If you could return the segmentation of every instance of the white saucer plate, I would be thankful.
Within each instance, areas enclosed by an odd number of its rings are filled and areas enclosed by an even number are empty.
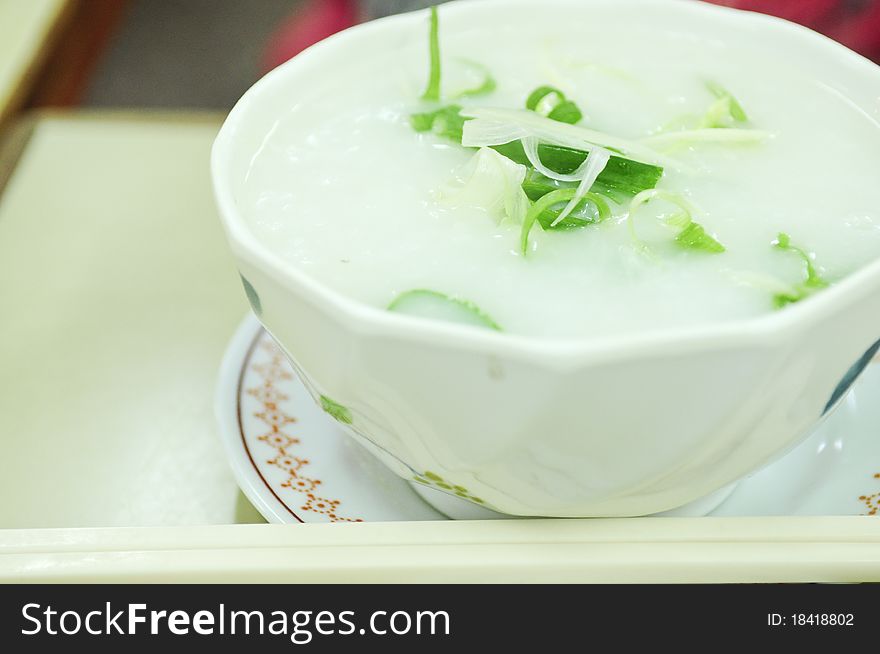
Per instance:
[[[274,523],[310,523],[352,521],[442,520],[446,517],[423,501],[406,481],[395,475],[340,429],[337,423],[317,406],[295,374],[281,349],[253,316],[246,317],[229,345],[221,368],[216,397],[216,411],[228,456],[242,491],[267,520]],[[718,516],[877,515],[880,510],[880,365],[870,365],[837,409],[804,442],[771,465],[741,481],[725,501],[708,515]]]

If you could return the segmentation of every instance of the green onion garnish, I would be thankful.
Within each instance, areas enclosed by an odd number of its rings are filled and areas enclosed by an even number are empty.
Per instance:
[[[725,246],[712,236],[706,232],[702,226],[694,222],[690,222],[676,237],[675,241],[681,248],[688,249],[701,250],[708,253],[722,253],[726,251]]]
[[[526,101],[526,108],[557,121],[572,124],[579,122],[583,117],[582,113],[575,103],[567,99],[564,93],[555,87],[547,86],[541,86],[534,90],[528,97]]]
[[[707,130],[725,130],[731,128],[735,123],[748,123],[748,116],[739,101],[725,88],[713,81],[706,81],[705,86],[716,99],[709,107],[702,117],[690,115],[681,115],[666,124],[657,134],[663,135],[674,134],[678,132],[685,132],[690,134],[689,138],[680,140],[735,143],[750,141],[748,136],[740,134],[735,137],[731,135],[721,136],[717,133],[712,135],[698,133]],[[663,139],[659,141],[651,137],[652,143],[659,144]],[[738,129],[733,131],[743,132],[747,130]]]
[[[497,88],[497,84],[487,67],[477,62],[467,59],[459,59],[463,64],[481,73],[483,77],[483,81],[478,85],[474,87],[460,91],[453,95],[453,98],[473,97],[487,94],[492,92]]]
[[[440,292],[428,289],[413,289],[400,294],[388,305],[387,310],[412,315],[474,325],[498,331],[503,331],[502,327],[471,301],[446,295]]]
[[[715,101],[706,112],[700,122],[699,127],[704,128],[728,128],[733,122],[731,103],[729,98],[722,98]]]
[[[641,162],[618,155],[613,155],[605,166],[593,185],[595,190],[619,202],[626,200],[643,190],[655,187],[664,172],[661,166]],[[470,118],[461,115],[462,107],[455,103],[430,112],[412,114],[409,121],[416,132],[431,132],[458,143],[462,142],[464,125]],[[586,151],[568,147],[541,143],[537,149],[539,158],[546,167],[560,174],[571,174],[581,166],[588,156]],[[491,147],[515,162],[533,169],[520,140]]]
[[[713,81],[706,81],[706,88],[720,101],[724,103],[728,108],[729,114],[732,119],[737,122],[748,122],[748,116],[740,103],[732,94],[719,84]]]
[[[682,163],[659,152],[641,140],[623,138],[597,130],[553,120],[534,111],[509,109],[493,107],[469,107],[461,113],[467,118],[473,118],[465,123],[462,145],[470,147],[495,146],[528,137],[533,137],[544,143],[552,143],[577,149],[588,150],[592,147],[601,146],[613,152],[661,166],[667,165],[686,170]]]
[[[526,256],[531,230],[537,222],[544,229],[572,229],[606,221],[611,215],[608,198],[620,203],[630,199],[627,221],[634,241],[639,243],[632,214],[642,205],[658,197],[679,207],[681,211],[664,219],[666,224],[676,230],[675,243],[681,248],[709,253],[723,253],[726,247],[693,220],[694,209],[682,196],[655,188],[665,171],[659,164],[680,166],[652,148],[689,142],[749,143],[765,139],[769,134],[755,130],[730,128],[731,124],[748,122],[748,117],[735,96],[711,80],[705,86],[717,99],[696,129],[667,132],[637,141],[622,139],[575,124],[583,119],[582,111],[558,88],[546,85],[538,87],[526,98],[526,111],[471,107],[466,112],[457,103],[409,116],[412,128],[418,132],[430,132],[468,147],[488,147],[526,169],[524,180],[521,167],[512,184],[507,178],[502,193],[484,193],[495,207],[500,196],[508,220],[523,216],[520,240],[521,253]],[[471,302],[426,289],[415,289],[401,294],[388,306],[388,310],[433,314],[439,313],[496,330],[501,327]],[[438,11],[436,5],[430,9],[429,49],[430,69],[423,100],[439,102],[441,98],[441,71]],[[774,301],[780,306],[798,300],[805,293],[828,285],[814,270],[807,254],[791,245],[787,235],[781,234],[775,246],[799,253],[807,263],[807,280],[797,294],[779,293]],[[483,95],[496,89],[496,81],[484,66],[466,60],[466,64],[483,72],[483,80],[479,85],[459,92],[455,97]],[[583,217],[587,206],[595,207],[595,217]],[[655,164],[629,159],[626,155],[647,159]],[[601,155],[590,159],[591,147]],[[515,188],[518,198],[508,191]]]
[[[577,216],[572,212],[561,221],[556,223],[559,216],[562,212],[562,208],[550,208],[546,209],[538,215],[537,220],[544,230],[565,230],[584,227],[606,221],[611,217],[611,209],[605,197],[595,192],[588,192],[581,197],[575,211],[583,211],[588,205],[592,205],[596,211],[596,217],[589,219]],[[569,201],[575,196],[573,192]],[[577,190],[573,188],[565,190]]]
[[[436,6],[431,6],[430,11],[429,48],[430,67],[428,80],[426,88],[422,96],[423,100],[440,102],[440,91],[441,69],[439,38],[438,12]]]
[[[565,97],[563,93],[554,87],[548,86],[540,86],[533,91],[526,100],[526,108],[533,111],[538,111],[538,106],[541,101],[549,97],[555,99],[557,104],[565,99]]]
[[[712,236],[706,232],[704,228],[693,220],[693,215],[697,211],[682,195],[659,189],[650,189],[637,194],[630,203],[627,220],[632,238],[636,243],[642,244],[635,231],[633,215],[638,208],[654,199],[661,199],[678,207],[680,211],[665,220],[666,224],[679,230],[674,243],[685,249],[699,250],[709,253],[722,253],[727,249]]]
[[[609,197],[617,202],[622,202],[642,191],[656,186],[663,174],[663,167],[641,162],[618,155],[613,155],[593,185],[593,190]],[[432,132],[457,143],[461,143],[463,126],[467,118],[461,116],[461,105],[452,104],[430,112],[412,114],[409,121],[416,132]],[[530,178],[523,186],[531,200],[535,200],[545,193],[555,189],[558,183],[543,176],[533,170],[520,140],[492,147],[493,149],[515,162],[527,166],[530,170]],[[541,143],[538,147],[538,155],[545,166],[561,174],[571,174],[581,166],[588,156],[587,152],[567,147]]]
[[[463,125],[466,119],[460,115],[461,106],[452,104],[430,112],[411,114],[410,119],[411,125],[416,132],[432,132],[437,135],[461,143]]]
[[[540,197],[529,209],[523,221],[520,238],[520,248],[523,255],[527,255],[529,235],[536,222],[548,230],[563,208],[553,209],[553,206],[569,202],[577,194],[577,189],[573,187],[568,188],[562,188],[549,192]],[[598,215],[596,220],[586,220],[569,215],[552,229],[569,229],[602,222],[611,217],[611,210],[606,200],[602,196],[592,192],[588,192],[581,198],[579,207],[591,202],[595,207]]]
[[[804,262],[807,276],[805,283],[806,285],[817,288],[823,288],[828,286],[828,284],[817,271],[809,254],[801,248],[791,244],[791,237],[785,233],[779,233],[776,240],[773,244],[776,248],[797,254]]]
[[[675,238],[676,242],[682,247],[689,249],[701,250],[713,253],[720,253],[725,251],[725,247],[719,242],[707,233],[702,226],[694,222],[690,222]]]
[[[584,117],[577,105],[570,101],[566,100],[555,107],[547,116],[550,119],[570,124],[574,124],[580,121]]]
[[[773,298],[774,306],[778,309],[801,300],[816,292],[829,286],[829,282],[823,278],[814,265],[811,255],[801,248],[792,244],[789,234],[779,232],[773,244],[775,248],[795,254],[805,263],[806,280],[802,283],[793,288],[792,292],[777,293]]]
[[[594,183],[592,190],[607,196],[617,202],[625,201],[644,190],[654,188],[664,173],[662,167],[637,161],[620,156],[613,155]],[[516,162],[528,166],[531,171],[523,187],[530,199],[536,200],[544,194],[559,187],[560,183],[543,176],[533,170],[523,148],[521,141],[515,141],[492,148]],[[560,174],[571,174],[581,166],[588,156],[587,152],[566,147],[540,143],[538,147],[538,155],[545,166]]]

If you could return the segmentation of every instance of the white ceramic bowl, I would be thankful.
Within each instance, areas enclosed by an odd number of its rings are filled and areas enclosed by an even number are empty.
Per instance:
[[[727,486],[796,445],[837,400],[873,352],[880,327],[880,262],[876,262],[809,300],[764,317],[697,329],[578,341],[539,340],[393,314],[344,298],[270,252],[249,231],[238,202],[248,164],[276,119],[303,89],[364,53],[384,48],[407,34],[424,34],[425,13],[397,16],[352,28],[311,48],[257,82],[232,110],[213,147],[212,168],[217,202],[254,311],[287,352],[313,394],[351,432],[399,474],[510,514],[556,516],[626,516],[659,512],[687,504]],[[812,31],[777,19],[683,0],[592,0],[588,1],[470,0],[443,5],[443,30],[524,19],[562,4],[573,21],[646,21],[658,28],[695,32],[801,62],[819,78],[842,91],[876,120],[880,111],[880,68]]]

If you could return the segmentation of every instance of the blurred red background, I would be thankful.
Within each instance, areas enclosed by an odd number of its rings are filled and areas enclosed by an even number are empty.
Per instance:
[[[393,13],[427,7],[439,0],[67,0],[64,24],[55,30],[22,95],[22,104],[31,107],[63,106],[228,109],[257,78],[312,44],[353,24]],[[721,5],[776,15],[802,24],[823,33],[880,63],[880,0],[705,0]]]
[[[802,24],[836,39],[851,48],[875,60],[880,60],[880,0],[706,0],[716,4],[774,15]],[[310,45],[365,18],[373,18],[360,0],[307,0],[306,6],[288,21],[283,24],[269,41],[263,63],[266,70],[271,69]],[[409,8],[431,4],[427,2],[399,3]]]
[[[873,0],[711,0],[717,4],[775,15],[804,25],[821,32],[876,61],[880,58],[880,2]]]

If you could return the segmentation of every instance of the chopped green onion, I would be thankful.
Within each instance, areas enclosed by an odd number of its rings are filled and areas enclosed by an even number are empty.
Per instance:
[[[487,67],[477,62],[467,59],[459,59],[465,65],[479,72],[483,75],[483,81],[477,86],[457,92],[451,97],[456,98],[471,97],[489,94],[497,88],[497,84]]]
[[[612,153],[608,150],[600,147],[596,147],[591,151],[581,172],[581,178],[578,184],[575,195],[569,202],[560,215],[554,221],[553,226],[563,221],[578,205],[581,199],[586,196],[594,185],[596,180],[609,161]],[[534,152],[537,158],[537,147]]]
[[[430,132],[461,144],[463,127],[465,120],[460,114],[462,106],[452,104],[430,112],[411,114],[410,119],[411,125],[416,132]]]
[[[823,288],[829,285],[818,272],[813,264],[812,257],[804,250],[796,246],[791,244],[791,239],[789,235],[785,233],[778,233],[776,241],[772,244],[778,249],[791,252],[796,254],[801,258],[805,265],[807,277],[805,284],[815,288]]]
[[[716,83],[710,81],[705,83],[708,90],[715,96],[716,100],[711,104],[702,117],[686,114],[678,116],[670,121],[659,130],[659,134],[671,134],[704,130],[711,130],[728,129],[736,123],[744,123],[748,121],[748,117],[742,106],[732,94]],[[725,137],[715,134],[710,140],[706,135],[692,134],[687,138],[681,140],[727,142],[745,142],[742,134],[734,138]]]
[[[563,202],[568,202],[575,194],[576,188],[567,188],[558,190],[548,193],[540,198],[532,205],[527,213],[522,225],[520,240],[520,248],[523,255],[527,255],[529,235],[539,215],[554,205]]]
[[[613,154],[593,185],[593,190],[607,196],[617,202],[622,202],[646,189],[654,188],[663,174],[663,168]],[[430,112],[412,114],[409,121],[416,132],[430,132],[457,143],[461,142],[463,126],[466,120],[461,114],[462,106],[453,104]],[[582,150],[548,144],[538,144],[538,155],[545,166],[560,174],[570,174],[577,170],[588,157],[588,153]],[[491,148],[517,163],[527,166],[532,172],[523,188],[532,200],[558,187],[556,182],[534,172],[525,153],[521,141],[514,141]]]
[[[504,331],[492,318],[471,301],[449,296],[443,293],[428,289],[413,289],[400,294],[388,305],[387,310],[417,316],[475,325],[498,331]]]
[[[634,197],[630,204],[627,219],[631,235],[636,243],[642,244],[636,233],[633,218],[635,212],[638,208],[654,199],[661,199],[677,206],[681,211],[671,216],[665,220],[666,224],[679,230],[675,240],[676,244],[685,249],[700,250],[709,253],[722,253],[727,249],[712,236],[706,232],[704,228],[693,220],[693,215],[696,211],[692,204],[679,194],[659,189],[650,189],[640,193]]]
[[[712,236],[708,234],[702,226],[692,221],[677,236],[675,240],[678,245],[685,249],[691,249],[700,250],[710,253],[722,253],[726,251],[725,246]]]
[[[429,48],[430,67],[428,80],[426,88],[422,96],[423,100],[440,102],[440,91],[441,69],[439,38],[438,11],[436,6],[431,6],[430,11]]]
[[[625,201],[643,190],[655,187],[663,174],[663,168],[613,154],[593,185],[594,190],[618,202]],[[462,106],[453,104],[430,112],[412,114],[409,121],[416,132],[430,132],[460,144],[464,124],[467,119],[461,115]],[[545,166],[560,174],[571,174],[583,164],[589,154],[585,151],[567,147],[543,143],[538,145],[538,155]],[[493,149],[515,162],[532,168],[520,140],[500,145],[495,145]],[[537,189],[546,187],[542,182],[530,189],[524,185],[524,189],[533,201],[542,195]],[[538,176],[551,185],[556,183],[542,176]],[[555,186],[551,186],[543,192],[554,190]]]
[[[778,293],[773,296],[773,305],[775,309],[780,309],[786,306],[800,301],[805,298],[809,294],[802,292],[799,288],[789,293]]]
[[[715,82],[707,81],[705,87],[717,98],[707,111],[699,126],[703,128],[727,128],[736,122],[743,123],[749,120],[741,105],[731,93]]]
[[[728,128],[734,121],[731,110],[731,103],[730,98],[726,97],[717,100],[712,104],[704,115],[699,125],[700,128]]]
[[[575,186],[570,185],[547,178],[530,169],[522,185],[528,199],[535,202],[548,193],[558,190],[572,189],[576,190]],[[607,196],[606,192],[593,191],[590,198],[591,202],[583,202],[577,209],[582,209],[588,204],[593,204],[599,213],[598,220],[587,220],[569,215],[562,221],[551,229],[567,229],[577,227],[581,227],[598,222],[602,222],[611,216],[611,209],[607,202]],[[552,208],[546,210],[538,217],[538,221],[544,229],[549,229],[562,210]],[[602,202],[597,203],[596,198]]]
[[[662,167],[644,163],[613,154],[593,185],[594,190],[618,202],[625,201],[643,190],[654,188],[664,173]],[[571,174],[581,166],[588,157],[588,152],[566,147],[540,143],[538,147],[538,155],[545,166],[560,174]],[[535,173],[529,175],[523,186],[532,201],[560,186],[556,181]],[[531,167],[520,140],[492,147],[515,162]]]
[[[557,99],[555,104],[562,101],[565,99],[564,93],[554,87],[548,86],[540,86],[533,91],[528,97],[526,101],[526,108],[533,111],[537,111],[539,103],[549,97]]]
[[[725,247],[710,235],[706,233],[704,228],[696,222],[690,222],[675,238],[676,242],[681,246],[687,249],[703,250],[707,252],[716,253],[725,252]]]
[[[591,203],[597,208],[598,219],[590,221],[568,215],[562,222],[552,225],[563,209],[553,209],[554,205],[562,203],[567,203],[575,197],[577,189],[573,187],[556,189],[540,197],[530,208],[523,221],[520,239],[520,247],[523,255],[527,255],[529,234],[537,221],[543,228],[564,229],[569,229],[602,222],[611,217],[611,211],[605,199],[596,193],[588,193],[581,198],[580,202],[584,204]]]
[[[637,157],[644,161],[658,165],[669,165],[681,170],[687,169],[683,164],[647,145],[642,141],[626,139],[578,125],[574,125],[552,120],[533,111],[486,107],[467,107],[461,115],[474,120],[465,121],[462,144],[467,147],[497,146],[527,137],[534,137],[542,142],[587,151],[598,145],[628,157]]]
[[[729,109],[729,113],[733,120],[737,122],[748,122],[748,117],[742,106],[732,94],[719,84],[710,80],[705,83],[708,90],[719,100],[725,102]]]
[[[777,309],[799,301],[820,290],[829,286],[829,284],[816,269],[811,255],[801,248],[792,244],[789,234],[779,232],[773,244],[774,248],[795,254],[802,260],[805,266],[806,280],[793,288],[791,292],[776,293],[773,298],[774,305]]]
[[[582,113],[574,102],[567,100],[554,107],[546,116],[552,120],[570,124],[574,124],[580,121],[583,117]]]
[[[539,214],[537,219],[544,230],[565,230],[584,227],[603,222],[609,219],[612,214],[611,209],[605,197],[597,193],[588,192],[579,199],[575,209],[560,221],[559,217],[562,213],[562,209],[550,208]],[[588,206],[592,205],[596,211],[596,218],[587,219],[574,215],[575,211],[580,212]]]
[[[575,103],[567,99],[564,93],[555,87],[547,86],[541,86],[534,90],[528,97],[526,101],[526,108],[536,112],[552,120],[572,124],[579,122],[584,116]]]
[[[530,168],[522,185],[523,189],[528,197],[532,201],[536,201],[546,194],[555,190],[574,187],[569,184],[550,179],[531,169]]]

